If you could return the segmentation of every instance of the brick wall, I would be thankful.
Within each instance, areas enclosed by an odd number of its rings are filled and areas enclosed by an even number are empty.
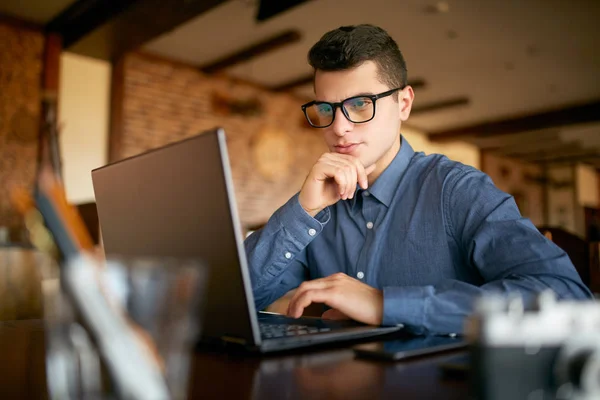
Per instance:
[[[232,81],[222,77],[218,78],[205,76],[192,67],[133,53],[126,58],[124,68],[123,109],[119,154],[112,155],[117,159],[129,156],[185,138],[216,126],[222,126],[226,132],[236,194],[242,224],[247,227],[265,222],[273,212],[299,190],[310,168],[326,148],[320,132],[303,126],[300,106],[302,101],[290,95],[270,92],[251,85]],[[273,150],[282,151],[272,155],[285,158],[288,166],[271,174],[259,172],[253,145],[266,129],[279,128],[282,133],[275,137],[277,145]],[[233,115],[225,117],[212,104],[213,93],[228,94],[237,99],[245,100],[258,99],[262,105],[264,112],[256,116]],[[287,165],[281,161],[275,165]]]
[[[0,226],[8,227],[15,232],[19,232],[22,225],[20,217],[9,202],[9,188],[14,185],[21,185],[30,189],[35,175],[36,165],[37,140],[39,128],[40,106],[41,93],[40,89],[44,38],[43,33],[0,23]]]

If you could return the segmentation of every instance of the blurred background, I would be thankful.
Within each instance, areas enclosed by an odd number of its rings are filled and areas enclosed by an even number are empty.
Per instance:
[[[201,132],[219,125],[226,129],[242,225],[247,232],[263,225],[272,213],[299,190],[309,168],[326,149],[319,130],[308,128],[299,106],[312,98],[312,72],[305,59],[309,48],[327,31],[343,25],[370,23],[384,27],[397,41],[407,61],[409,80],[417,93],[412,113],[401,131],[417,151],[440,153],[486,172],[501,189],[513,195],[523,215],[570,253],[582,276],[590,282],[598,268],[600,185],[600,0],[474,1],[298,0],[2,0],[0,8],[0,244],[26,240],[22,219],[11,204],[7,190],[16,185],[32,188],[41,158],[39,148],[44,121],[52,120],[58,128],[61,171],[69,200],[78,206],[97,242],[99,236],[90,171],[94,168]]]

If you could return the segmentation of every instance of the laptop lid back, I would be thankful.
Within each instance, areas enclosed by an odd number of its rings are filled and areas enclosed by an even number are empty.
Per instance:
[[[184,258],[200,258],[209,268],[209,283],[203,310],[202,336],[216,338],[227,336],[239,339],[250,345],[260,344],[260,337],[243,243],[242,233],[238,217],[224,131],[217,129],[93,170],[92,175],[103,241],[106,255],[171,257]]]

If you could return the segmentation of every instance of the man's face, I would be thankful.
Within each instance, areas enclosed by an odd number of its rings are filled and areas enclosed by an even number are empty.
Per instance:
[[[322,129],[329,151],[356,156],[366,168],[373,164],[378,164],[374,173],[378,176],[390,163],[400,147],[400,126],[402,121],[408,119],[413,93],[411,88],[407,87],[404,91],[397,91],[399,99],[397,102],[394,95],[389,96],[376,100],[375,115],[371,121],[364,123],[351,123],[344,115],[341,109],[337,109],[334,121],[329,127]],[[393,89],[378,80],[377,73],[377,66],[374,62],[368,61],[355,68],[343,71],[327,72],[317,70],[315,77],[315,92],[317,101],[339,102],[353,96],[365,94],[378,94]]]

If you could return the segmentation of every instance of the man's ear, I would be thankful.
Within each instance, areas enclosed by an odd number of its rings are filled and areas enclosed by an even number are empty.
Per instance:
[[[400,110],[400,117],[401,121],[406,121],[409,117],[412,106],[414,99],[414,89],[410,86],[406,86],[403,90],[399,92],[398,103]]]

